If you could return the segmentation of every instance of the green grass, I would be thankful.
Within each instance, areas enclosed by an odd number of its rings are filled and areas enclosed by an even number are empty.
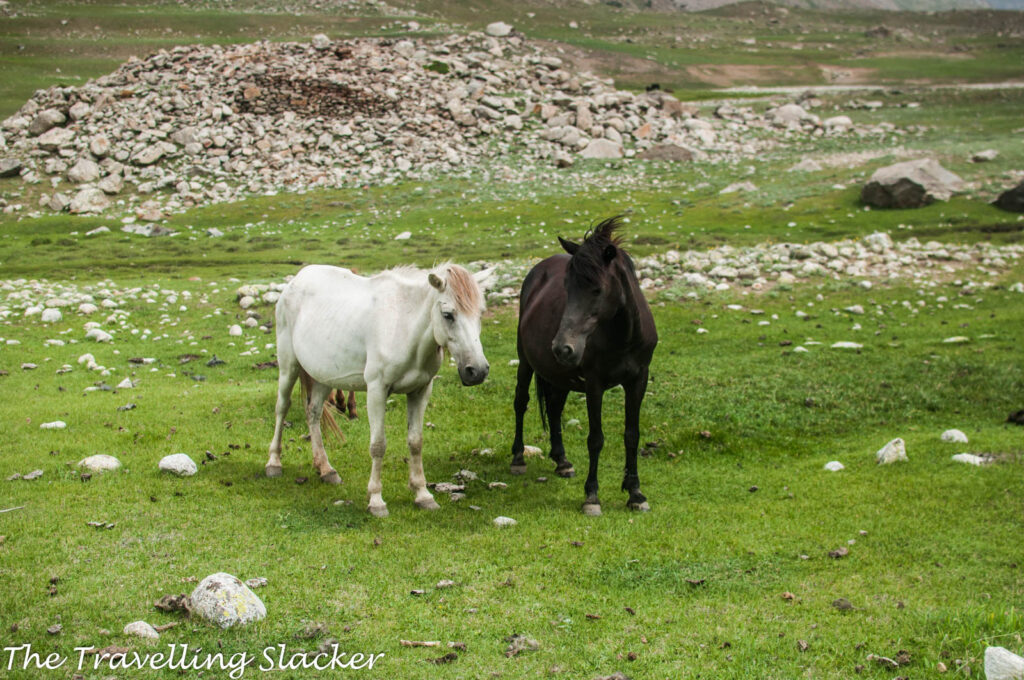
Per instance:
[[[5,639],[67,654],[77,645],[120,643],[120,628],[130,620],[182,621],[160,640],[254,654],[279,641],[295,652],[315,645],[292,637],[309,621],[324,622],[346,651],[385,652],[379,677],[475,677],[497,672],[518,677],[560,669],[570,677],[591,677],[618,669],[639,677],[798,675],[847,677],[869,652],[891,657],[906,648],[918,674],[929,675],[939,660],[979,658],[984,645],[1021,629],[1019,564],[1013,549],[1023,508],[1020,433],[1002,422],[1024,387],[1019,350],[1024,317],[1018,294],[992,289],[964,311],[935,301],[957,289],[876,288],[868,294],[846,286],[811,286],[754,297],[727,295],[654,307],[662,337],[643,414],[642,441],[658,443],[639,468],[652,513],[628,513],[618,486],[621,464],[621,391],[610,393],[605,410],[606,451],[601,463],[603,518],[581,516],[582,479],[558,480],[546,460],[532,459],[525,479],[507,473],[515,329],[513,309],[495,309],[482,335],[493,370],[487,384],[461,389],[449,367],[442,370],[426,417],[425,464],[429,481],[444,481],[463,468],[479,473],[465,500],[431,514],[415,510],[404,484],[402,398],[388,410],[390,449],[383,482],[392,517],[375,521],[363,511],[368,463],[366,418],[344,425],[346,442],[329,442],[329,455],[346,482],[338,489],[315,482],[297,408],[286,436],[285,477],[269,481],[261,475],[272,424],[275,373],[252,368],[273,350],[243,358],[225,333],[235,308],[229,284],[163,280],[161,286],[194,292],[187,313],[173,305],[130,304],[129,326],[168,332],[168,339],[144,342],[122,330],[114,344],[42,348],[45,337],[79,338],[81,322],[9,324],[3,334],[23,344],[3,349],[4,393],[33,395],[0,407],[7,430],[3,474],[41,467],[45,475],[36,482],[5,482],[5,506],[27,506],[0,517],[6,598],[0,601],[0,623],[19,627]],[[217,570],[270,580],[260,593],[271,615],[250,628],[223,633],[152,609],[152,602],[165,593],[189,592],[195,579]],[[84,350],[115,370],[110,385],[134,373],[136,389],[82,393],[99,378],[75,364]],[[207,450],[217,455],[191,480],[170,479],[156,472],[158,458],[179,451],[203,461]],[[402,648],[398,639],[462,640],[469,648],[451,665],[433,669],[423,660],[448,651]],[[73,463],[91,453],[114,453],[126,469],[80,482]],[[877,467],[872,453],[893,436],[906,438],[910,463]],[[536,638],[541,650],[507,660],[503,638],[517,631]],[[973,469],[948,460],[963,448],[999,456],[996,465]],[[565,443],[578,469],[585,463],[585,431],[569,427]],[[856,317],[831,312],[867,297],[885,314]],[[938,433],[959,426],[972,438],[968,447],[940,443]],[[778,346],[782,339],[802,343],[809,337],[826,343],[801,356]],[[853,337],[866,345],[859,354],[827,349],[828,342]],[[527,420],[527,441],[545,447],[533,410]],[[517,518],[519,526],[502,532],[489,524],[499,514]],[[39,431],[39,422],[59,418],[70,423],[65,431]],[[156,372],[126,363],[130,356],[154,356]],[[957,332],[976,339],[966,346],[943,345],[941,339]],[[564,417],[586,419],[581,400],[571,398]],[[765,310],[766,317],[724,309],[735,302]],[[838,561],[826,555],[852,538],[849,557]],[[912,315],[899,302],[926,299],[925,311]],[[55,639],[42,632],[59,617],[65,631]],[[856,609],[840,613],[829,603],[846,596]],[[848,466],[835,475],[820,468],[835,458]],[[221,368],[202,366],[212,353],[229,361]],[[88,528],[87,521],[114,522],[112,530]],[[273,338],[246,331],[257,348]],[[445,577],[458,584],[448,591],[432,588]],[[780,315],[768,328],[746,322]],[[812,311],[810,321],[796,319],[793,308]],[[63,362],[77,366],[70,374],[53,374]],[[489,481],[506,481],[507,490],[487,490]],[[35,372],[18,369],[28,359],[41,365]],[[870,664],[866,677],[890,677]],[[58,577],[56,596],[46,594],[52,576]],[[711,332],[696,336],[694,317]],[[181,366],[184,352],[203,357]]]

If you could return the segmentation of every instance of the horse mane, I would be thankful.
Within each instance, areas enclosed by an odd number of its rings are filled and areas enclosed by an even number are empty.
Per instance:
[[[622,216],[618,215],[604,220],[592,229],[587,231],[581,244],[569,262],[569,274],[586,283],[598,283],[605,268],[604,252],[609,245],[618,248],[621,241],[621,235],[617,232],[622,226]]]
[[[479,286],[472,274],[463,267],[448,261],[436,265],[425,273],[433,273],[446,282],[451,292],[457,309],[463,313],[480,313],[485,307],[485,301]],[[400,277],[408,276],[418,277],[423,275],[424,271],[412,265],[399,265],[385,271]]]
[[[462,313],[479,313],[484,309],[485,303],[479,286],[473,276],[464,268],[454,264],[446,263],[439,268],[445,269],[447,274],[446,280],[451,291],[457,307]]]

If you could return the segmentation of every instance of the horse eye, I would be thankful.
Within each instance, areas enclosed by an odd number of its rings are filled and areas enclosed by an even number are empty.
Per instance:
[[[442,312],[442,315],[444,319],[448,322],[453,322],[454,320],[454,314],[451,312]]]

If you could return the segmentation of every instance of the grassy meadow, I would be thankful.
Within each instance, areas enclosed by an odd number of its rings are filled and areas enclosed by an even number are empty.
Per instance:
[[[462,388],[453,367],[441,368],[427,413],[423,463],[429,482],[451,481],[461,469],[477,474],[457,503],[439,493],[440,512],[419,511],[406,487],[404,396],[389,401],[384,496],[392,516],[378,521],[365,512],[369,459],[365,407],[326,448],[344,483],[334,488],[316,480],[297,393],[286,433],[282,478],[263,477],[275,399],[274,336],[252,327],[232,338],[227,328],[246,319],[234,292],[241,284],[278,282],[307,262],[339,263],[367,273],[400,263],[485,262],[526,265],[557,250],[556,235],[579,238],[593,221],[619,212],[629,216],[625,246],[635,256],[717,246],[858,239],[878,230],[923,242],[1020,244],[1024,219],[988,205],[1024,169],[1023,91],[956,92],[909,85],[870,92],[884,107],[873,111],[846,108],[858,94],[830,93],[820,110],[847,113],[859,123],[891,122],[908,134],[800,141],[754,159],[725,163],[585,162],[514,184],[499,179],[509,157],[460,179],[267,196],[196,208],[166,218],[177,236],[149,239],[120,231],[120,217],[0,214],[0,296],[37,285],[118,292],[124,312],[109,345],[86,341],[83,318],[70,309],[53,325],[14,312],[0,327],[0,570],[0,648],[24,645],[70,659],[59,670],[24,669],[4,651],[0,675],[13,678],[178,677],[177,671],[76,667],[79,647],[115,645],[146,654],[175,644],[256,658],[243,677],[261,677],[262,649],[284,644],[288,658],[335,638],[346,653],[385,654],[371,669],[347,673],[376,678],[595,678],[621,672],[634,679],[980,677],[986,645],[1024,652],[1024,582],[1020,538],[1024,522],[1024,430],[1005,421],[1024,404],[1024,296],[1010,287],[1024,279],[1019,259],[992,276],[973,268],[876,282],[824,279],[710,293],[669,286],[649,296],[661,337],[641,418],[640,480],[653,511],[629,513],[622,491],[622,392],[605,396],[605,449],[601,459],[602,518],[582,516],[583,478],[560,479],[546,457],[529,458],[525,477],[510,476],[516,313],[514,304],[489,308],[481,335],[492,373],[481,387]],[[702,64],[764,64],[781,86],[810,82],[810,71],[792,76],[809,48],[762,45],[769,40],[832,43],[836,61],[853,60],[879,16],[853,14],[826,31],[828,15],[794,11],[772,24],[759,4],[663,20],[602,5],[580,8],[580,29],[568,29],[550,7],[436,1],[341,13],[273,13],[257,2],[189,10],[172,3],[11,3],[21,14],[0,24],[0,116],[11,114],[36,87],[83,82],[132,55],[180,43],[394,34],[413,18],[430,34],[463,30],[511,16],[527,35],[590,51],[615,76],[619,53],[641,57],[709,112],[721,95],[682,67],[698,47],[675,47],[674,29],[707,36]],[[866,211],[858,189],[876,167],[927,152],[969,182],[965,194],[918,210]],[[191,592],[199,579],[217,571],[268,581],[255,591],[268,607],[266,620],[226,631],[152,607],[162,595]],[[973,34],[943,15],[885,15],[891,24],[921,26],[972,46],[960,72],[929,61],[933,80],[993,81],[1020,74],[1021,47],[1001,39],[980,13]],[[583,399],[570,396],[564,419],[566,450],[579,471],[586,463],[586,414]],[[202,463],[195,478],[160,475],[157,461],[179,451]],[[124,468],[83,480],[75,463],[98,452],[117,456]],[[886,85],[902,81],[902,57],[863,55]],[[873,454],[894,436],[905,439],[909,462],[878,467]],[[138,619],[170,627],[152,644],[120,633]],[[37,188],[0,178],[2,197],[34,206]],[[829,159],[858,157],[809,174],[786,172],[801,158]],[[526,443],[548,450],[534,399],[526,423]],[[338,677],[347,672],[291,669],[268,678]],[[515,633],[537,641],[537,649],[505,655]],[[950,461],[965,450],[993,459],[981,468]],[[969,163],[970,154],[988,147],[1001,152],[990,164]],[[719,194],[740,179],[755,183],[756,193]],[[77,362],[85,352],[112,372],[105,377]],[[965,431],[967,446],[939,441],[949,427]],[[758,16],[756,54],[736,39],[751,36],[750,16]],[[837,340],[861,343],[860,350],[830,349]],[[406,647],[400,641],[440,641],[440,647]],[[65,430],[40,430],[40,423],[65,420]],[[499,515],[518,520],[513,528],[492,526]],[[624,77],[621,86],[643,85],[641,73]],[[3,481],[39,468],[39,479]],[[211,670],[185,677],[226,677],[227,671]],[[833,474],[822,467],[835,459],[847,467]],[[273,308],[256,306],[260,320],[273,319]],[[897,670],[868,656],[901,660]]]

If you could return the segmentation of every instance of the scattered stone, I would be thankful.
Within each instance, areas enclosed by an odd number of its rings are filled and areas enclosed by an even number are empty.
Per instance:
[[[982,151],[976,152],[971,156],[971,161],[977,163],[994,161],[999,156],[999,152],[994,149],[987,149]]]
[[[843,611],[848,611],[854,608],[851,602],[846,598],[838,598],[832,602],[832,607],[838,610]]]
[[[901,438],[895,438],[889,442],[876,453],[876,459],[879,464],[887,464],[899,461],[906,461],[908,460],[905,448],[905,441]]]
[[[505,527],[514,526],[518,524],[518,522],[512,518],[503,516],[498,516],[492,521],[496,527]]]
[[[253,589],[266,586],[268,582],[267,578],[263,577],[256,577],[245,580],[245,583],[248,587]]]
[[[495,23],[488,24],[485,31],[488,35],[495,37],[506,37],[512,32],[513,27],[503,22],[493,22]]]
[[[154,603],[155,608],[165,612],[188,611],[190,606],[188,596],[183,593],[175,595],[164,595]]]
[[[623,149],[621,145],[607,139],[595,139],[590,141],[584,149],[579,154],[582,158],[591,159],[617,159],[623,157]]]
[[[84,468],[93,472],[102,472],[119,469],[121,465],[120,461],[115,457],[107,454],[96,454],[83,459],[78,463],[78,467]]]
[[[848,341],[840,341],[832,344],[830,348],[837,349],[851,349],[858,350],[863,348],[863,345],[859,343]]]
[[[953,461],[976,466],[982,466],[987,462],[986,458],[974,454],[966,453],[962,453],[951,456]]]
[[[230,326],[228,333],[230,337],[238,337],[243,335],[243,331],[240,325],[236,324]]]
[[[65,429],[67,426],[64,421],[56,420],[58,421],[47,422],[40,424],[40,429]]]
[[[991,647],[986,647],[984,658],[984,667],[987,680],[1021,680],[1024,676],[1024,658],[1002,647]]]
[[[942,341],[945,344],[964,344],[970,342],[970,338],[965,336],[953,336],[947,338]]]
[[[901,209],[922,207],[936,201],[944,201],[963,188],[963,182],[961,178],[945,169],[935,159],[921,159],[894,164],[875,171],[868,183],[862,189],[861,200],[872,207]]]
[[[267,613],[264,604],[247,586],[234,576],[222,572],[209,575],[201,581],[190,596],[192,615],[209,621],[222,628],[227,628],[237,625],[242,625],[265,618]]]
[[[837,461],[830,461],[824,465],[824,469],[829,471],[836,472],[845,469],[845,466],[841,462]]]
[[[9,158],[0,158],[0,177],[14,177],[19,175],[23,167],[23,163],[20,159],[7,157]]]
[[[828,556],[834,559],[841,559],[849,554],[849,550],[846,546],[842,546],[834,550],[829,551]]]
[[[196,474],[198,470],[197,464],[185,453],[178,453],[166,456],[159,461],[158,466],[159,470],[172,473],[178,476],[192,476]]]
[[[48,308],[43,310],[40,316],[40,320],[45,323],[54,323],[62,320],[62,312],[58,309],[52,308]]]
[[[674,143],[666,143],[664,144],[656,144],[642,151],[636,155],[637,159],[672,162],[688,162],[694,160],[694,152],[690,149]]]
[[[157,639],[160,637],[158,632],[147,622],[139,620],[128,624],[123,628],[123,634],[130,635],[146,639]]]
[[[78,192],[71,200],[68,206],[69,211],[74,214],[100,213],[110,205],[110,200],[101,188],[95,187],[85,187]]]
[[[409,240],[413,234],[409,231],[403,231],[394,237],[394,240],[398,241],[405,240]]]
[[[964,444],[968,443],[968,439],[965,433],[957,429],[950,429],[943,432],[941,436],[941,441],[953,443],[962,443]]]

